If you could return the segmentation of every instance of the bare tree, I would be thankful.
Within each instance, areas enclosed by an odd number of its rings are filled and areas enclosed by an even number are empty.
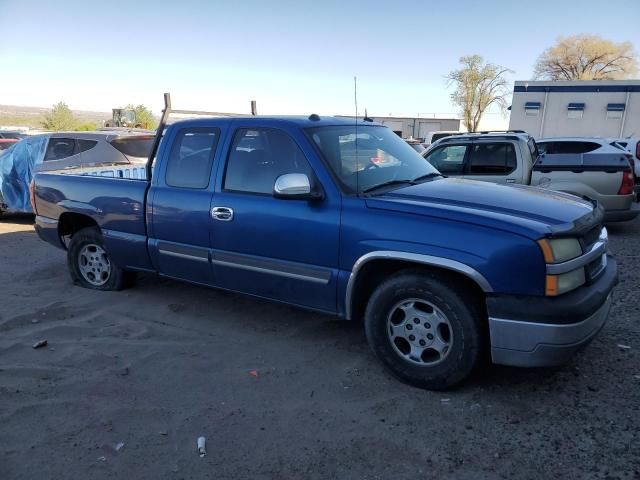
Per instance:
[[[510,73],[509,69],[496,65],[484,62],[483,58],[477,54],[470,56],[464,56],[460,58],[461,69],[450,72],[446,77],[449,86],[455,85],[456,89],[451,95],[452,102],[461,108],[463,121],[467,129],[471,132],[476,131],[484,113],[491,104],[497,104],[504,110],[506,106],[506,99],[510,92],[505,74]]]
[[[535,78],[549,80],[605,80],[622,79],[632,77],[638,70],[638,62],[633,46],[630,42],[615,43],[595,35],[575,35],[567,37],[559,37],[555,45],[543,52],[537,60],[534,70]]]

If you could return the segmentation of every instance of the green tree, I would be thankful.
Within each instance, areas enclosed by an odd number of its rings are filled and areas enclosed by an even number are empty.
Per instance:
[[[631,42],[616,43],[595,35],[576,35],[558,38],[556,44],[544,51],[537,60],[534,70],[534,78],[548,80],[608,80],[623,79],[632,77],[638,72],[638,60]]]
[[[69,130],[73,130],[77,123],[77,121],[67,104],[61,101],[54,105],[53,104],[52,111],[45,115],[45,118],[41,125],[46,129],[54,131]]]
[[[124,108],[133,110],[135,114],[135,124],[140,125],[144,128],[152,130],[157,127],[157,122],[151,110],[144,105],[140,104],[136,106],[130,104]]]
[[[484,113],[492,104],[498,104],[504,112],[506,105],[506,99],[510,92],[505,74],[510,73],[509,69],[496,65],[486,63],[480,55],[462,56],[459,61],[462,67],[449,73],[446,77],[449,86],[454,85],[456,90],[451,94],[451,101],[460,108],[463,118],[463,123],[470,132],[476,131]]]

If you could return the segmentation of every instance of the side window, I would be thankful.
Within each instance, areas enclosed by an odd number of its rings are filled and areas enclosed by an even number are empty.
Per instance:
[[[553,144],[549,142],[546,142],[542,143],[537,143],[538,151],[542,154],[549,154],[553,153]]]
[[[436,149],[425,157],[427,161],[428,161],[443,174],[462,174],[464,170],[464,162],[465,156],[468,146],[464,145],[449,145]]]
[[[74,139],[66,138],[50,138],[46,153],[44,159],[44,161],[60,160],[76,154],[76,142]]]
[[[208,187],[214,157],[220,134],[217,128],[186,128],[180,130],[176,136],[168,160],[165,181],[168,186],[197,189],[203,189]]]
[[[473,145],[470,158],[470,162],[469,173],[477,175],[507,175],[516,169],[516,155],[514,147],[511,143],[479,143]]]
[[[558,142],[555,142],[554,147],[553,153],[564,154],[576,154],[587,153],[595,150],[601,147],[599,144],[594,142],[578,141],[562,141]]]
[[[78,152],[81,153],[89,150],[93,148],[97,145],[98,142],[96,141],[81,139],[77,139],[79,140],[76,140],[78,144]]]
[[[223,188],[228,190],[271,195],[276,178],[281,175],[289,173],[304,173],[311,177],[311,169],[303,153],[291,137],[283,131],[275,129],[247,129],[243,128],[237,130],[228,158]]]

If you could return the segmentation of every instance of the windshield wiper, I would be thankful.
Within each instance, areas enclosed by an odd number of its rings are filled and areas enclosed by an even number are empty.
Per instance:
[[[375,190],[386,187],[397,185],[406,184],[412,185],[415,183],[411,180],[406,179],[404,180],[392,180],[375,185],[364,190],[363,189],[363,193],[369,193]]]
[[[417,177],[412,180],[413,183],[415,183],[427,180],[431,178],[439,177],[443,177],[445,176],[438,172],[432,172],[427,174]]]

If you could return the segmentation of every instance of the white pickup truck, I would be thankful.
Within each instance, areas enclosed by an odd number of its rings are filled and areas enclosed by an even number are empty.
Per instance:
[[[552,154],[540,153],[534,139],[523,131],[509,131],[497,133],[469,134],[443,138],[429,148],[422,156],[445,175],[499,183],[524,184],[572,194],[595,200],[605,208],[605,220],[609,222],[631,220],[640,214],[640,207],[633,192],[635,184],[632,159],[628,152],[612,148],[608,154],[591,153],[575,154]]]

